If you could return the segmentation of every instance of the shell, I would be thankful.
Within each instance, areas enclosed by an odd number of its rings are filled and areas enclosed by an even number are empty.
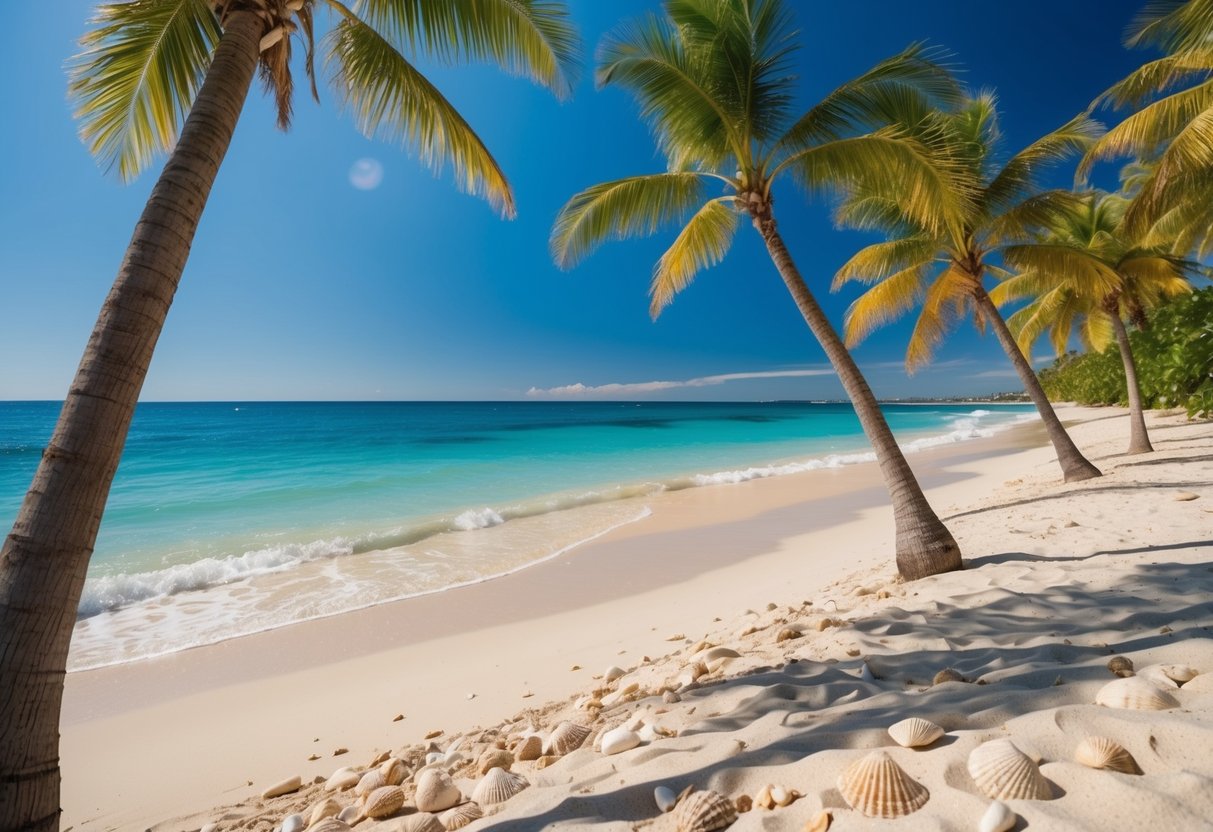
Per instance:
[[[474,801],[450,809],[442,814],[439,818],[445,830],[457,830],[484,816],[483,810]]]
[[[1021,799],[1045,800],[1053,796],[1052,787],[1040,772],[1036,763],[1021,751],[1008,739],[998,739],[983,744],[971,752],[968,759],[968,771],[982,793],[995,800]]]
[[[309,816],[309,827],[314,826],[325,818],[334,817],[339,814],[343,807],[339,802],[332,798],[326,798],[313,807]]]
[[[398,832],[445,832],[445,828],[437,815],[425,812],[418,812],[406,816],[397,827]]]
[[[737,813],[734,804],[722,795],[712,791],[694,791],[682,798],[673,810],[678,832],[712,832],[726,827],[736,821]]]
[[[1106,665],[1109,671],[1118,676],[1122,677],[1126,677],[1134,675],[1134,666],[1132,661],[1126,657],[1122,656],[1113,656]]]
[[[833,817],[831,810],[824,809],[811,818],[803,828],[803,832],[827,832],[832,821]]]
[[[889,727],[887,732],[900,746],[913,748],[930,745],[943,736],[945,732],[942,727],[928,720],[914,717],[903,720]]]
[[[313,825],[308,827],[308,832],[346,832],[352,828],[343,821],[335,817],[329,817],[324,819]]]
[[[522,775],[510,772],[502,768],[492,768],[488,773],[477,785],[472,794],[471,799],[480,805],[490,805],[504,802],[528,787],[530,783]]]
[[[613,755],[636,747],[641,744],[641,738],[638,733],[622,726],[603,733],[601,741],[601,750],[604,755]]]
[[[336,819],[348,825],[353,825],[362,819],[361,809],[357,804],[344,808],[338,815]]]
[[[354,794],[359,797],[363,797],[380,788],[389,785],[383,773],[380,769],[372,769],[364,774],[354,788]]]
[[[1132,756],[1123,746],[1106,737],[1092,736],[1086,738],[1080,743],[1075,752],[1076,761],[1092,768],[1107,769],[1129,774],[1140,774],[1141,770]]]
[[[945,668],[936,673],[932,681],[932,685],[938,685],[950,682],[964,682],[965,680],[962,674],[952,668]]]
[[[446,772],[435,769],[427,769],[416,778],[416,792],[414,798],[418,810],[425,812],[439,812],[450,808],[462,800],[462,794]]]
[[[1195,677],[1190,681],[1184,684],[1183,689],[1187,691],[1206,693],[1213,693],[1213,672],[1208,673],[1203,673]]]
[[[672,810],[675,806],[677,797],[673,790],[664,786],[659,786],[654,789],[654,799],[656,804],[660,811],[664,813]]]
[[[1018,816],[1007,805],[999,801],[994,801],[987,809],[980,819],[978,826],[978,832],[1008,832],[1017,824]]]
[[[353,787],[358,783],[361,778],[360,774],[354,770],[348,767],[343,767],[335,771],[326,782],[323,788],[327,791],[344,791]]]
[[[576,723],[568,722],[561,722],[552,732],[548,739],[545,751],[547,755],[562,756],[580,748],[591,732],[590,728]]]
[[[718,660],[739,658],[741,654],[737,651],[731,648],[722,646],[708,648],[698,655],[694,657],[702,662],[709,664]]]
[[[383,776],[386,785],[399,785],[407,778],[409,771],[404,761],[398,758],[392,757],[382,763],[379,770]]]
[[[1115,680],[1107,684],[1096,694],[1096,704],[1112,708],[1147,710],[1163,710],[1176,707],[1180,704],[1168,693],[1146,679],[1134,676]]]
[[[515,749],[515,756],[518,761],[531,761],[543,756],[543,741],[541,737],[537,735],[531,735],[521,740]]]
[[[1186,665],[1172,664],[1164,664],[1158,666],[1160,670],[1166,677],[1179,684],[1182,685],[1196,677],[1200,673],[1196,669]]]
[[[502,749],[490,748],[481,755],[477,763],[477,769],[482,775],[488,774],[491,769],[496,768],[500,768],[509,771],[514,761],[514,756],[508,751]]]
[[[306,820],[302,814],[295,813],[287,816],[283,821],[281,828],[281,832],[302,832],[307,825]]]
[[[838,779],[837,786],[847,804],[868,817],[895,818],[911,814],[921,808],[929,800],[929,791],[913,779],[884,751],[875,751],[851,764]]]
[[[626,671],[617,666],[611,666],[604,672],[603,677],[604,682],[608,684],[626,675]]]
[[[294,792],[301,788],[302,781],[300,776],[295,776],[279,782],[269,787],[263,791],[261,797],[264,799],[269,799]]]
[[[373,791],[367,797],[362,812],[365,817],[373,819],[378,819],[390,816],[400,810],[404,806],[405,796],[403,789],[398,786],[384,786]]]

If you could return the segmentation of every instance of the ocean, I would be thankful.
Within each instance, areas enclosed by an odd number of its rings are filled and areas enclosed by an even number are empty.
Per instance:
[[[511,402],[141,403],[111,493],[78,614],[68,669],[77,670],[146,658],[305,620],[480,581],[540,562],[649,514],[642,498],[666,490],[735,482],[865,461],[872,458],[850,405],[834,403],[609,403]],[[899,440],[908,451],[981,437],[1033,416],[1029,405],[892,405],[883,408]],[[0,527],[9,530],[59,411],[57,402],[0,402]]]

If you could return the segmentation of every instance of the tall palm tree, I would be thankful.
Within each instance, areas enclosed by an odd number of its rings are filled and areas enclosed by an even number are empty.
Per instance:
[[[1047,166],[1084,149],[1098,134],[1098,124],[1081,115],[1020,151],[1001,165],[997,160],[1000,141],[995,98],[988,92],[976,95],[955,111],[931,113],[916,129],[941,165],[961,171],[951,179],[954,192],[939,204],[939,214],[927,222],[904,209],[915,192],[882,193],[866,184],[851,188],[836,212],[841,225],[879,231],[889,238],[860,250],[836,274],[834,288],[855,280],[875,285],[849,306],[844,327],[848,345],[858,343],[874,329],[922,305],[907,348],[906,365],[911,372],[925,364],[956,320],[969,313],[980,330],[991,326],[1042,418],[1067,482],[1100,476],[1100,471],[1080,453],[1053,410],[1031,366],[985,289],[986,274],[1002,277],[1009,273],[989,261],[1009,244],[1024,241],[1030,230],[1047,221],[1058,207],[1075,199],[1069,192],[1040,190],[1036,179]],[[943,222],[958,202],[964,206],[961,222]]]
[[[558,265],[569,268],[606,239],[654,234],[662,225],[677,223],[683,227],[656,266],[649,293],[654,318],[702,270],[724,258],[743,214],[762,238],[778,272],[837,373],[875,452],[895,509],[897,568],[909,580],[961,567],[959,547],[928,504],[867,383],[805,283],[776,227],[773,184],[790,176],[811,190],[875,174],[915,189],[922,197],[907,203],[907,210],[927,223],[949,221],[927,211],[952,199],[946,172],[925,163],[924,149],[888,125],[919,118],[935,104],[952,102],[958,92],[952,78],[923,47],[910,48],[842,86],[795,119],[789,109],[796,86],[785,64],[794,47],[788,13],[778,0],[666,0],[663,14],[627,24],[605,39],[598,52],[597,83],[624,87],[639,100],[642,117],[651,124],[670,167],[667,172],[636,176],[592,186],[572,197],[559,213],[550,243]],[[864,128],[886,125],[863,135]]]
[[[336,0],[131,0],[103,3],[71,69],[70,91],[77,103],[82,135],[94,154],[129,180],[160,150],[172,151],[137,225],[114,284],[99,317],[31,487],[0,556],[0,829],[54,830],[59,823],[58,719],[69,643],[88,562],[137,399],[209,193],[257,69],[277,103],[279,125],[288,125],[292,99],[291,56],[296,39],[302,44],[304,70],[314,90],[314,14],[320,6],[336,18],[322,45],[333,70],[334,88],[365,133],[398,138],[436,170],[449,160],[460,186],[485,197],[505,216],[514,214],[512,192],[500,168],[471,127],[405,55],[416,53],[451,60],[487,60],[563,94],[569,91],[578,41],[562,3],[543,0],[361,0],[346,6]]]
[[[1092,105],[1135,110],[1088,149],[1078,171],[1083,178],[1097,161],[1131,156],[1152,160],[1141,172],[1139,191],[1126,212],[1126,227],[1140,237],[1167,215],[1168,232],[1203,239],[1207,254],[1213,209],[1207,196],[1213,188],[1213,0],[1151,0],[1130,26],[1126,44],[1131,47],[1150,47],[1164,52],[1163,57],[1147,62],[1099,96]]]
[[[1004,248],[1004,259],[1019,272],[996,286],[989,294],[997,306],[1026,296],[1034,299],[1007,320],[1025,354],[1039,337],[1047,331],[1058,355],[1064,354],[1075,327],[1086,347],[1102,351],[1114,336],[1124,368],[1130,415],[1129,455],[1153,451],[1146,428],[1135,363],[1124,319],[1144,321],[1145,311],[1158,305],[1164,299],[1191,291],[1189,277],[1198,274],[1198,265],[1170,253],[1164,248],[1134,244],[1125,227],[1124,216],[1128,201],[1122,196],[1093,191],[1083,194],[1076,204],[1057,213],[1044,238],[1036,242]]]

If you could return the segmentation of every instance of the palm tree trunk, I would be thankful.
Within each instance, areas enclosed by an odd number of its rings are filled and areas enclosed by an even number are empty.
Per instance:
[[[1084,457],[1064,428],[1052,407],[1033,369],[1019,348],[1005,321],[983,288],[978,284],[974,291],[978,307],[985,320],[989,322],[1005,352],[1010,359],[1021,381],[1039,413],[1058,458],[1066,482],[1079,481],[1101,476],[1101,471]]]
[[[140,390],[217,171],[229,145],[256,68],[263,23],[255,13],[240,10],[229,15],[215,57],[174,149],[138,222],[113,287],[102,308],[51,438],[13,527],[0,552],[0,762],[0,830],[58,830],[60,817],[59,718],[68,649],[89,559]]]
[[[930,506],[894,437],[866,380],[810,291],[795,265],[781,237],[768,207],[764,215],[755,215],[753,223],[765,241],[769,254],[810,329],[823,348],[854,407],[868,440],[873,447],[893,504],[896,535],[896,561],[900,575],[906,580],[914,580],[934,574],[962,569],[960,547]]]
[[[1109,312],[1125,373],[1130,416],[1130,441],[1127,453],[1132,454],[1148,453],[1153,451],[1145,423],[1139,383],[1137,378],[1135,363],[1127,331],[1117,309]]]

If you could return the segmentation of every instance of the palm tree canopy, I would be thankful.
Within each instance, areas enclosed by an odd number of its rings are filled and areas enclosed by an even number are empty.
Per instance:
[[[352,113],[363,134],[398,140],[437,173],[449,162],[462,189],[483,196],[506,217],[514,215],[513,196],[503,172],[476,133],[406,55],[418,55],[445,61],[483,60],[529,78],[565,97],[576,80],[579,42],[562,2],[543,0],[354,0],[348,6],[337,0],[260,0],[257,5],[267,28],[261,43],[261,73],[268,91],[275,96],[280,127],[289,126],[293,94],[292,45],[298,39],[304,50],[304,68],[314,96],[314,10],[319,4],[332,12],[336,21],[321,44],[335,94]],[[82,50],[69,64],[69,93],[75,104],[82,138],[96,157],[126,180],[134,178],[158,153],[171,149],[210,64],[226,18],[238,5],[232,0],[112,0],[97,7],[93,28],[81,40]]]
[[[597,52],[597,83],[622,87],[634,96],[667,162],[667,171],[600,184],[578,193],[561,210],[551,236],[551,249],[558,266],[570,268],[604,241],[652,234],[671,225],[682,229],[656,265],[650,291],[654,318],[703,269],[721,261],[730,247],[740,213],[770,210],[772,183],[785,171],[807,189],[827,189],[873,177],[875,171],[914,195],[905,209],[924,223],[955,221],[960,209],[947,206],[955,189],[945,166],[929,164],[927,150],[899,124],[915,122],[935,107],[953,105],[961,95],[940,51],[915,44],[840,87],[806,112],[795,112],[796,79],[789,67],[795,45],[791,17],[780,0],[665,0],[662,12],[626,23],[603,39]]]
[[[835,215],[841,226],[879,231],[887,240],[861,249],[835,274],[834,289],[854,280],[874,285],[848,308],[845,326],[847,342],[854,345],[880,326],[903,316],[918,305],[921,309],[907,349],[906,365],[912,371],[926,363],[956,321],[971,313],[979,329],[986,323],[974,304],[987,272],[1001,278],[1007,273],[989,261],[990,256],[1027,240],[1077,199],[1069,191],[1043,190],[1041,175],[1059,162],[1082,153],[1098,136],[1102,127],[1086,115],[1078,116],[1008,158],[1000,155],[1002,135],[999,128],[996,97],[990,92],[980,92],[953,109],[930,112],[914,130],[930,153],[931,162],[945,170],[952,189],[934,222],[922,222],[904,208],[916,195],[900,193],[886,182],[876,186],[866,182],[849,188]],[[959,222],[944,222],[943,213],[962,207]]]

